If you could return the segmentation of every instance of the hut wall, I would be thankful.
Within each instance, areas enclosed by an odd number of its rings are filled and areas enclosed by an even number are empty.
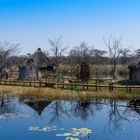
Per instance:
[[[132,84],[140,84],[140,68],[132,68],[134,67],[130,68],[130,76],[129,76]]]
[[[25,67],[27,67],[27,71],[28,75],[27,73],[28,76],[27,76],[29,80],[33,80],[37,79],[37,73],[34,66],[33,65],[29,65]]]
[[[21,80],[25,80],[27,76],[27,71],[26,66],[19,66],[19,78],[17,79]]]

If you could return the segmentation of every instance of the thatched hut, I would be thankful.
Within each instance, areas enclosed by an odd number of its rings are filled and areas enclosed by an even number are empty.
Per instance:
[[[129,66],[128,69],[129,67],[129,80],[130,80],[132,84],[140,84],[140,59],[139,58],[135,58]]]
[[[25,60],[23,64],[19,66],[19,80],[32,80],[39,79],[41,78],[44,73],[45,75],[49,66],[50,68],[50,61],[48,57],[46,56],[44,52],[43,53],[39,47],[36,52],[33,54],[28,56]],[[52,68],[53,70],[53,67]]]

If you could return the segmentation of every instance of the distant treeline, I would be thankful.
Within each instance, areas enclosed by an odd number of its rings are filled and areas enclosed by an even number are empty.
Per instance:
[[[48,50],[43,50],[44,54],[49,58],[50,64],[55,66],[58,73],[60,70],[60,65],[65,65],[70,66],[69,68],[71,69],[78,65],[80,66],[83,61],[89,64],[90,65],[94,65],[94,66],[96,73],[100,70],[100,71],[104,69],[100,69],[100,65],[110,65],[111,75],[112,73],[113,78],[116,78],[115,77],[117,66],[121,64],[125,66],[131,65],[135,64],[135,60],[138,60],[140,55],[140,49],[136,50],[132,52],[132,51],[131,47],[123,47],[121,43],[122,38],[115,38],[111,35],[107,38],[103,38],[104,43],[107,49],[108,50],[102,50],[95,47],[90,46],[85,42],[80,43],[78,46],[70,47],[66,47],[62,45],[62,38],[60,37],[57,39],[52,40],[50,39],[48,40],[50,44],[49,48],[52,48]],[[13,67],[17,69],[19,65],[23,65],[26,58],[27,58],[31,55],[28,54],[23,56],[18,56],[16,52],[20,49],[19,48],[20,44],[12,44],[8,42],[3,42],[5,43],[0,43],[0,71],[2,71],[2,69],[9,69]]]

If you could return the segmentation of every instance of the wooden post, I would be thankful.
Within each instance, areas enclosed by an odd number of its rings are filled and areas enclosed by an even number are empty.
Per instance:
[[[60,80],[58,76],[58,87],[59,89],[59,84],[60,84],[59,80]]]
[[[96,92],[98,89],[97,85],[98,86],[97,84],[99,83],[97,83],[98,81],[96,78]]]
[[[31,83],[31,79],[30,82],[30,86],[32,86]]]
[[[128,81],[129,82],[127,79],[126,88],[126,89],[127,94],[129,90],[128,89],[128,83],[129,85]]]
[[[87,91],[88,89],[88,79],[87,81]]]
[[[109,91],[112,91],[112,82],[113,81],[109,82]]]
[[[63,89],[64,87],[64,77],[62,77],[63,81]]]
[[[84,89],[84,80],[83,82],[83,91]]]
[[[75,91],[76,89],[76,83],[77,83],[75,78]]]
[[[131,81],[129,79],[129,93],[131,93]]]

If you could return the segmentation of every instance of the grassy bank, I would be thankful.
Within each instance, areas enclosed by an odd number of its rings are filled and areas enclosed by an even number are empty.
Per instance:
[[[0,94],[10,94],[14,96],[19,96],[23,98],[38,99],[56,100],[84,100],[89,101],[95,99],[114,99],[127,100],[136,99],[140,99],[140,95],[138,91],[132,93],[128,93],[121,91],[114,92],[102,91],[94,91],[90,92],[82,91],[73,91],[60,89],[44,88],[25,87],[9,86],[0,86]]]

